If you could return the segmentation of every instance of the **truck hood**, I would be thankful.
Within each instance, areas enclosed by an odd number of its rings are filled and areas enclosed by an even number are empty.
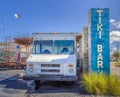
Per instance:
[[[58,62],[56,63],[61,62],[59,63],[63,62],[61,63],[66,62],[72,62],[76,60],[75,55],[37,55],[34,54],[30,55],[30,56],[27,60],[27,62],[42,62],[40,63],[49,62]]]

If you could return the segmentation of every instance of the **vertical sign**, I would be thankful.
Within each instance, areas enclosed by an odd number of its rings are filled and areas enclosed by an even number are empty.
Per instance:
[[[103,72],[109,74],[110,72],[110,53],[109,38],[109,9],[107,8],[102,8],[104,9],[98,8],[92,8],[90,12],[91,12],[91,68],[93,72]]]

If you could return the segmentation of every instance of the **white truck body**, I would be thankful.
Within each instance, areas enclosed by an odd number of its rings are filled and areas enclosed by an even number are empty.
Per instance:
[[[75,81],[77,80],[76,69],[76,63],[77,59],[76,50],[76,37],[75,33],[34,33],[33,36],[33,51],[30,56],[27,60],[26,69],[26,74],[24,77],[24,79],[29,80],[45,80],[62,81]]]

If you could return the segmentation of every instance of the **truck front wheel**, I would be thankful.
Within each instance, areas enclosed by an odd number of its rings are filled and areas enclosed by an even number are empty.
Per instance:
[[[68,86],[69,85],[71,85],[75,84],[75,81],[67,81]]]
[[[35,86],[35,90],[39,89],[40,85],[40,80],[34,80]]]

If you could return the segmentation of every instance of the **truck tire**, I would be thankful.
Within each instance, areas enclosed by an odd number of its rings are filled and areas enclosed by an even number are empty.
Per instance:
[[[75,81],[67,81],[68,86],[69,85],[71,85],[75,84]]]
[[[34,80],[35,86],[35,90],[36,90],[40,88],[40,80]]]

